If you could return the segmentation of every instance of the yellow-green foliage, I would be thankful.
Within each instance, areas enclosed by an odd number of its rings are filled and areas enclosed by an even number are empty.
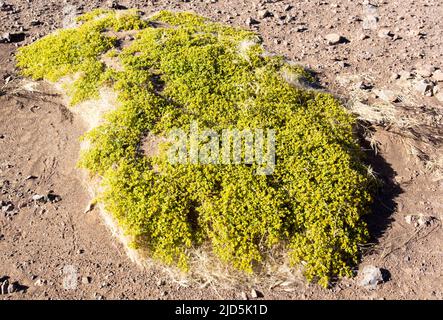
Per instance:
[[[46,79],[54,82],[64,76],[80,74],[69,89],[72,97],[71,103],[75,104],[88,98],[97,96],[99,86],[103,83],[105,66],[99,59],[100,55],[114,47],[116,43],[116,37],[104,35],[104,31],[111,29],[115,31],[138,29],[145,27],[147,22],[141,21],[135,11],[129,11],[118,15],[105,10],[95,10],[79,18],[78,21],[84,23],[77,28],[61,30],[19,50],[16,58],[18,67],[22,69],[23,75],[32,77],[34,79]],[[103,15],[102,19],[93,19]]]
[[[79,73],[80,77],[71,88],[73,103],[96,96],[98,87],[105,84],[112,86],[118,92],[120,105],[118,109],[108,114],[104,123],[85,135],[92,147],[82,155],[81,165],[102,176],[104,189],[101,199],[123,228],[136,239],[135,244],[149,249],[153,256],[186,269],[189,249],[209,241],[215,254],[238,269],[251,272],[255,264],[266,258],[264,253],[276,245],[284,246],[293,264],[303,264],[306,277],[326,285],[331,277],[349,275],[358,258],[358,247],[367,237],[366,225],[361,218],[367,211],[370,200],[368,189],[370,182],[360,158],[359,147],[353,135],[354,120],[331,95],[305,89],[292,83],[296,80],[310,80],[310,75],[300,67],[289,65],[280,57],[266,55],[254,33],[214,23],[190,13],[161,12],[145,21],[134,11],[123,13],[100,10],[79,17],[81,25],[74,29],[60,31],[21,49],[16,58],[25,75],[54,81],[63,76]],[[154,157],[146,157],[140,153],[140,141],[148,132],[163,137],[171,127],[189,128],[191,121],[197,121],[200,128],[209,127],[216,131],[226,128],[271,128],[276,130],[276,166],[273,174],[268,176],[254,175],[257,165],[172,165],[166,161],[165,151]],[[140,29],[131,45],[124,49],[116,49],[116,39],[105,35],[105,30]],[[120,60],[123,72],[106,67],[99,59],[105,53]]]

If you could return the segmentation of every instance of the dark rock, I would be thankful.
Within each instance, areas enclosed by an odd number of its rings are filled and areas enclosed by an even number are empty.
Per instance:
[[[357,83],[357,87],[360,89],[365,90],[369,90],[373,88],[373,84],[369,83],[365,81],[359,81],[361,82]]]
[[[54,203],[58,202],[62,200],[61,196],[54,194],[53,191],[50,191],[47,195],[48,202],[49,201],[53,203]]]
[[[49,191],[47,195],[41,195],[37,194],[32,197],[32,200],[36,202],[47,203],[45,202],[50,202],[54,203],[58,202],[62,200],[61,196],[60,196],[56,194],[51,190],[52,191]]]
[[[128,8],[118,3],[118,1],[114,0],[108,0],[107,3],[108,8],[113,9],[120,10],[124,10]]]
[[[295,30],[297,31],[295,32],[303,32],[307,30],[307,27],[303,25],[298,25],[300,26],[297,26]]]
[[[95,203],[94,202],[90,202],[84,211],[85,214],[92,211],[95,207]]]
[[[37,20],[32,20],[30,23],[31,26],[37,26],[42,24],[41,21]]]
[[[1,204],[0,202],[0,206],[3,213],[6,213],[11,211],[15,208],[12,202],[8,201],[9,202],[3,202],[3,200]]]
[[[13,11],[13,6],[9,4],[5,3],[5,1],[0,1],[0,11],[5,11],[3,12],[9,11]]]
[[[0,39],[0,42],[9,43],[15,43],[20,42],[25,40],[25,33],[23,32],[11,33],[7,32],[5,33],[4,33]]]

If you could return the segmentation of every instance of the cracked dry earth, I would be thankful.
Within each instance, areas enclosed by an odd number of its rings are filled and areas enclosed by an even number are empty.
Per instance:
[[[345,104],[361,119],[360,135],[374,173],[384,181],[371,216],[367,218],[372,234],[372,242],[362,247],[363,255],[359,269],[371,265],[384,269],[384,281],[373,290],[359,287],[359,278],[339,280],[331,289],[324,289],[300,279],[271,288],[255,285],[265,299],[443,299],[443,232],[441,223],[443,216],[442,129],[443,109],[442,94],[443,46],[441,35],[443,28],[443,3],[439,0],[348,1],[342,0],[320,1],[119,1],[120,6],[139,8],[148,14],[161,9],[192,10],[216,21],[256,29],[261,35],[268,51],[282,54],[316,72],[321,86],[345,100]],[[81,174],[75,166],[79,149],[79,137],[84,131],[84,124],[66,108],[61,98],[43,84],[31,88],[18,74],[14,66],[14,55],[17,47],[31,42],[65,25],[75,15],[93,8],[115,6],[115,1],[98,1],[0,0],[0,166],[0,282],[14,284],[11,290],[1,291],[1,299],[241,299],[243,291],[251,298],[251,286],[239,284],[238,288],[225,289],[215,286],[183,286],[171,280],[158,268],[142,270],[130,261],[121,245],[113,239],[96,210],[84,213],[90,199],[81,181]]]

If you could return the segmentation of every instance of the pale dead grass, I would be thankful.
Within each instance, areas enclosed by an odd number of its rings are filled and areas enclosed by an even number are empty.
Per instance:
[[[374,152],[378,153],[378,142],[374,137],[370,130],[364,127],[364,122],[381,127],[385,130],[399,135],[404,149],[409,156],[416,161],[418,171],[429,175],[436,181],[443,179],[443,148],[439,145],[438,141],[442,139],[441,131],[438,128],[438,121],[432,110],[422,110],[418,113],[417,109],[418,103],[414,85],[420,78],[413,81],[398,80],[394,90],[399,102],[393,103],[373,99],[373,91],[364,90],[359,88],[357,84],[363,80],[372,81],[369,75],[359,75],[340,77],[337,79],[340,84],[349,88],[349,99],[346,104],[347,109],[363,122],[360,124],[363,129],[364,135]]]

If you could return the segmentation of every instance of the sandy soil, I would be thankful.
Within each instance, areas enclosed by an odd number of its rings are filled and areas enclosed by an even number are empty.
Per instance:
[[[341,280],[329,290],[301,280],[288,286],[268,287],[254,286],[267,299],[443,299],[443,231],[441,223],[443,216],[442,130],[443,104],[436,96],[443,91],[443,83],[433,79],[433,97],[429,90],[423,95],[414,88],[419,76],[403,81],[405,71],[428,76],[422,69],[443,67],[442,17],[443,3],[438,0],[370,1],[371,5],[363,1],[240,1],[220,0],[216,1],[119,1],[120,5],[140,8],[148,14],[161,9],[190,9],[218,21],[248,27],[248,17],[260,22],[250,26],[261,34],[268,50],[285,55],[290,59],[301,63],[316,72],[321,86],[341,97],[363,118],[360,135],[375,173],[384,181],[372,213],[368,220],[373,238],[363,249],[364,253],[360,267],[374,265],[385,270],[386,281],[373,291],[358,286],[358,278]],[[14,64],[15,49],[67,24],[72,16],[98,6],[107,7],[110,1],[0,0],[0,34],[3,41],[0,45],[0,278],[22,285],[17,293],[0,295],[1,299],[240,299],[242,290],[250,296],[251,287],[242,285],[234,289],[226,290],[211,285],[204,288],[192,285],[187,288],[173,281],[155,268],[143,271],[129,260],[120,244],[113,239],[96,210],[84,213],[90,199],[81,181],[81,174],[75,166],[79,149],[79,138],[86,126],[64,106],[62,98],[43,85],[33,88],[18,76]],[[379,106],[382,116],[375,120],[362,112],[368,107]],[[334,45],[327,44],[325,36],[334,32],[342,37],[342,43]],[[410,214],[413,220],[421,215],[429,220],[424,225],[408,224]],[[386,99],[386,90],[394,93],[397,99]],[[399,73],[403,77],[398,81],[391,73]],[[38,199],[35,195],[49,195],[49,199]]]

